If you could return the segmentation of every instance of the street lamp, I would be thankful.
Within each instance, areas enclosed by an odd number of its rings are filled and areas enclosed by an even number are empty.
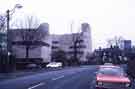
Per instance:
[[[11,15],[16,11],[14,10],[19,9],[23,7],[21,4],[16,4],[13,9],[9,10],[9,8],[6,12],[7,22],[7,67],[8,69],[8,65],[10,58],[9,57],[10,55],[8,54],[11,54],[11,43],[9,37],[10,23],[10,15]]]
[[[19,9],[23,7],[22,6],[21,4],[16,4],[13,9],[9,10],[9,8],[6,12],[7,16],[6,15],[7,19],[7,52],[8,52],[12,51],[8,49],[10,49],[10,45],[9,42],[10,44],[9,40],[10,42],[9,37],[8,33],[9,35],[10,23],[10,15],[12,15],[15,11],[15,9]]]

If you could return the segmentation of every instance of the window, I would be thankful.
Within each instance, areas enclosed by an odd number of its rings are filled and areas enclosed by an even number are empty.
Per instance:
[[[86,48],[86,45],[78,45],[80,46],[76,46],[76,48]],[[75,47],[72,46],[68,47],[73,49]]]
[[[86,48],[86,45],[80,45],[78,46],[76,47],[78,48]]]
[[[58,44],[60,42],[58,41],[52,41],[53,44]]]
[[[81,51],[77,51],[77,54],[83,54],[85,52]],[[73,51],[69,51],[68,54],[73,54],[75,52]]]
[[[79,41],[78,39],[78,43],[84,42],[84,40],[80,39]]]
[[[52,46],[52,49],[57,49],[59,47],[55,46]]]

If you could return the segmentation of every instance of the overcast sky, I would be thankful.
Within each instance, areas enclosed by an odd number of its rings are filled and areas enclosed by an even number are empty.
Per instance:
[[[16,11],[19,13],[23,14],[23,13],[27,14],[36,15],[41,21],[42,22],[48,22],[50,25],[50,32],[59,34],[68,33],[70,32],[70,25],[73,21],[73,26],[74,30],[79,28],[79,24],[83,22],[87,22],[89,23],[91,27],[92,33],[93,48],[97,48],[100,46],[105,47],[106,45],[106,40],[115,36],[122,36],[126,39],[131,39],[135,44],[135,0],[0,0],[0,12],[3,13],[7,10],[5,9],[11,8],[17,3],[19,3],[23,5],[23,9],[22,7],[21,11]]]

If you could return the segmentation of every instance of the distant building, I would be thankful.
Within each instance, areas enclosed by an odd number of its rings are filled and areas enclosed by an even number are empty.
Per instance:
[[[10,39],[12,42],[12,52],[18,59],[21,58],[26,58],[26,48],[25,44],[27,43],[28,44],[30,43],[26,41],[31,41],[30,45],[31,43],[32,45],[30,46],[28,58],[39,58],[43,59],[44,62],[50,62],[51,60],[51,50],[50,46],[51,42],[49,34],[49,25],[48,23],[44,23],[42,24],[37,28],[39,29],[10,29],[9,33],[10,35]],[[41,34],[44,35],[46,35],[41,38],[38,38]],[[36,30],[38,30],[38,33],[35,33]]]
[[[51,35],[52,45],[51,44],[52,48],[52,53],[59,50],[62,50],[66,52],[67,56],[69,59],[73,56],[74,51],[73,44],[74,46],[74,41],[77,40],[78,40],[77,49],[77,55],[80,60],[78,60],[83,62],[87,61],[86,57],[88,53],[91,53],[92,51],[92,46],[91,35],[91,31],[90,27],[88,23],[84,23],[82,24],[81,25],[81,32],[77,33],[68,34],[58,35]]]
[[[126,49],[131,49],[132,43],[132,41],[130,40],[123,40],[122,44],[121,45],[121,49],[128,50]]]

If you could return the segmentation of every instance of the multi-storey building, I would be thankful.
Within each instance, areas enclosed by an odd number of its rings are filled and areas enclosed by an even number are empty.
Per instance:
[[[90,27],[88,23],[85,23],[81,24],[81,32],[68,34],[58,35],[49,35],[49,24],[45,23],[46,24],[41,24],[37,30],[44,35],[46,35],[37,40],[36,38],[42,34],[34,34],[34,32],[33,31],[37,29],[11,29],[10,32],[10,38],[13,43],[14,41],[14,44],[12,46],[12,51],[16,56],[18,58],[27,58],[25,57],[32,58],[42,58],[44,62],[51,62],[51,54],[56,51],[61,50],[65,51],[67,55],[67,57],[70,61],[70,58],[74,56],[74,51],[75,42],[77,42],[76,45],[77,56],[79,59],[79,61],[86,62],[87,60],[86,58],[87,54],[92,52],[91,32],[91,31]],[[27,55],[26,46],[26,45],[22,42],[30,40],[32,42],[37,41],[36,43],[32,43],[31,47],[29,49],[29,55]],[[43,46],[46,44],[51,45],[49,46]],[[33,40],[33,37],[36,37],[35,40]],[[27,36],[31,38],[29,40],[27,37]]]
[[[74,52],[75,52],[74,46],[76,45],[77,57],[80,59],[78,60],[83,62],[87,61],[86,57],[88,53],[91,53],[92,51],[92,46],[91,35],[91,31],[90,27],[88,23],[84,23],[82,24],[81,25],[81,32],[69,34],[57,35],[51,35],[52,43],[52,53],[59,50],[62,50],[66,52],[67,56],[69,59],[74,56]]]
[[[22,59],[26,58],[37,59],[43,59],[43,62],[50,62],[51,60],[51,49],[50,44],[51,42],[49,34],[49,25],[48,23],[44,23],[42,24],[36,29],[10,29],[9,34],[10,34],[9,38],[12,43],[12,49],[11,49],[13,54],[17,57],[15,58]],[[27,50],[28,47],[28,52]]]

